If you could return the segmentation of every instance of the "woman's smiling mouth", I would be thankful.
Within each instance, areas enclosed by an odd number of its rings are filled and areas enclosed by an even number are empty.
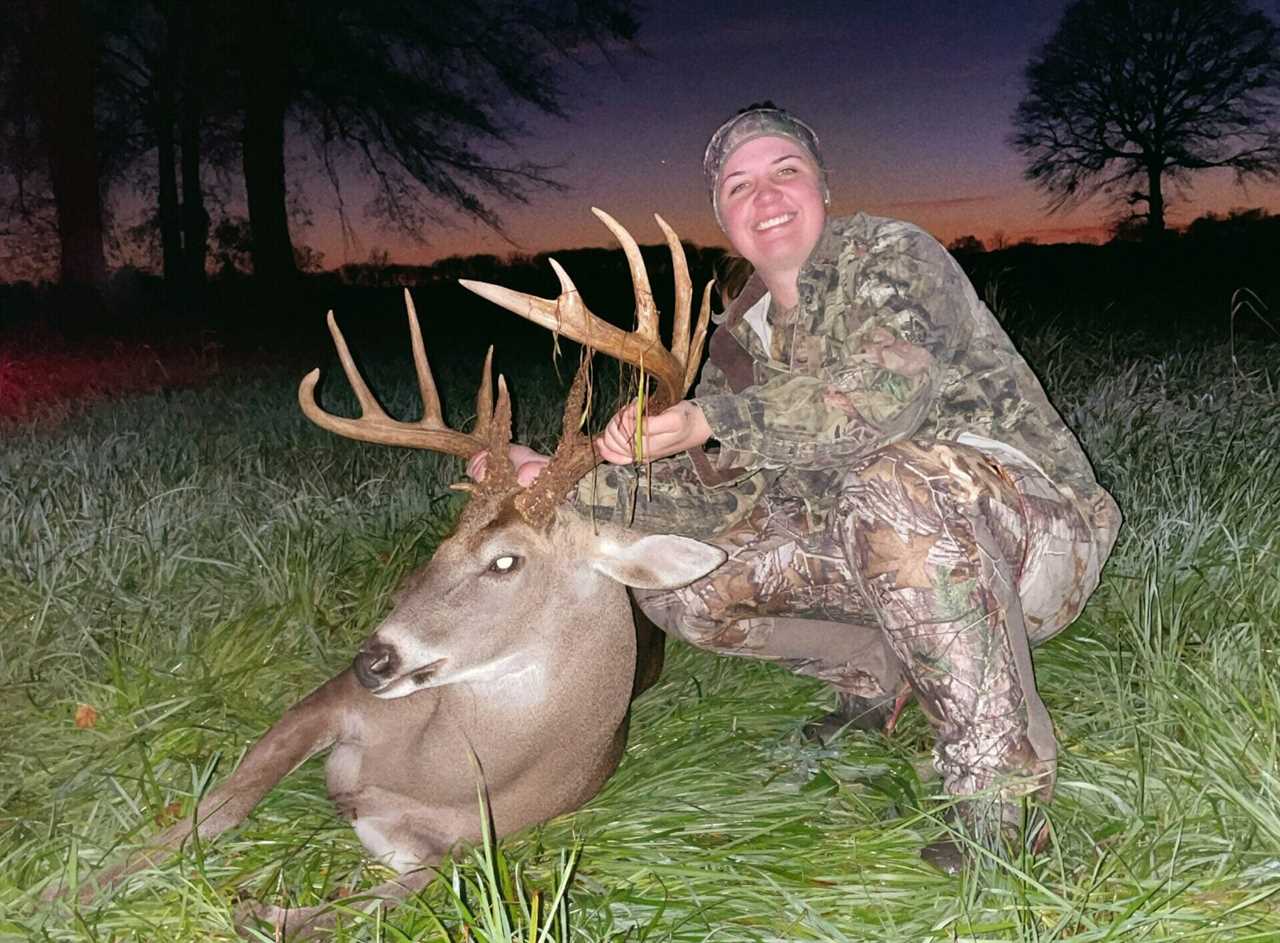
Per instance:
[[[793,212],[772,217],[755,224],[755,231],[762,232],[771,229],[788,222],[795,218],[796,214]]]

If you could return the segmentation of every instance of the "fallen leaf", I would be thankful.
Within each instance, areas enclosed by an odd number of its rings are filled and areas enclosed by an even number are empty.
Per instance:
[[[93,706],[86,704],[79,704],[76,709],[74,717],[74,724],[79,729],[90,729],[95,726],[98,718],[98,712]]]
[[[180,819],[182,812],[182,806],[180,802],[175,801],[165,806],[159,813],[154,816],[154,821],[157,826],[165,827]]]

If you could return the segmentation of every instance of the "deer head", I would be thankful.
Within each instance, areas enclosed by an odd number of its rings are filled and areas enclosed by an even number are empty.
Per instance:
[[[342,418],[323,411],[314,400],[318,369],[305,376],[298,391],[302,410],[313,422],[335,433],[364,441],[429,449],[468,458],[485,449],[491,456],[483,482],[455,485],[472,493],[452,535],[441,544],[432,560],[405,581],[390,615],[362,647],[353,664],[360,683],[380,698],[397,698],[424,688],[468,680],[493,681],[545,664],[548,645],[572,652],[577,637],[603,620],[631,620],[623,587],[670,588],[687,584],[718,566],[726,556],[720,549],[676,535],[639,535],[614,526],[595,525],[563,505],[572,486],[596,464],[591,442],[581,431],[589,355],[584,357],[567,399],[560,440],[550,463],[530,488],[521,488],[506,457],[511,438],[511,410],[505,380],[499,375],[495,400],[491,375],[492,347],[486,357],[477,398],[475,428],[465,433],[446,426],[410,294],[405,294],[413,356],[425,412],[418,422],[400,422],[386,416],[359,374],[331,311],[327,320],[343,369],[360,405],[360,418]],[[691,285],[684,252],[674,231],[657,217],[671,253],[677,285],[672,347],[664,348],[658,335],[658,316],[638,246],[624,228],[601,210],[592,210],[620,241],[630,265],[638,327],[628,333],[590,313],[563,267],[551,260],[562,287],[557,299],[543,299],[486,283],[463,281],[465,287],[526,318],[641,369],[655,384],[646,408],[657,413],[682,398],[698,368],[710,313],[710,283],[704,292],[697,325],[691,332]]]

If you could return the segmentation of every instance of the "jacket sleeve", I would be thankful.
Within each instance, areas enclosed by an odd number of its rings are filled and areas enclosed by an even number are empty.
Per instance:
[[[616,466],[601,464],[578,483],[570,499],[580,512],[595,519],[635,528],[646,533],[671,533],[699,539],[709,539],[744,519],[758,500],[766,485],[766,474],[759,471],[747,473],[735,481],[733,487],[707,488],[687,454],[679,454],[642,466]]]
[[[968,332],[970,305],[977,302],[970,284],[956,262],[930,235],[909,224],[886,221],[864,240],[849,239],[826,271],[820,266],[801,279],[800,315],[791,344],[792,369],[775,371],[769,379],[737,393],[725,391],[695,396],[717,440],[752,465],[819,469],[839,467],[916,432],[933,406],[949,365]],[[813,309],[822,312],[815,320],[804,314]]]

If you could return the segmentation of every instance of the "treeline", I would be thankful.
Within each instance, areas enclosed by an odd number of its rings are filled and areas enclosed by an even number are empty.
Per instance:
[[[304,273],[296,279],[287,305],[265,309],[253,279],[234,269],[210,279],[205,288],[207,307],[175,318],[166,305],[164,279],[132,268],[113,272],[104,290],[116,315],[109,319],[96,318],[60,303],[61,290],[52,285],[29,283],[0,284],[0,339],[34,330],[75,337],[126,337],[145,342],[206,337],[234,347],[286,346],[295,350],[329,349],[330,341],[324,327],[324,312],[333,309],[344,329],[365,348],[400,348],[406,344],[403,290],[410,288],[425,333],[472,351],[500,339],[506,348],[548,347],[550,336],[458,286],[458,278],[487,281],[544,297],[556,297],[561,287],[547,259],[554,257],[567,271],[588,305],[599,316],[630,329],[636,305],[628,263],[622,249],[587,247],[531,255],[450,257],[428,265],[353,263],[334,270]],[[674,277],[669,248],[665,244],[640,246],[653,295],[668,330],[673,309]],[[718,276],[724,281],[725,250],[683,244],[697,307],[705,284]]]
[[[1122,233],[1104,245],[1023,243],[987,252],[973,245],[951,249],[1006,326],[1016,333],[1051,321],[1064,328],[1116,334],[1138,331],[1153,337],[1226,337],[1228,330],[1280,342],[1280,216],[1256,208],[1223,214],[1207,213],[1179,231],[1169,231],[1157,242]]]
[[[560,289],[547,258],[554,256],[566,269],[594,312],[629,327],[635,306],[626,258],[619,248],[577,248],[533,255],[449,257],[428,265],[398,265],[383,260],[304,274],[295,282],[287,307],[264,308],[250,278],[233,266],[207,284],[208,308],[175,319],[166,306],[164,279],[132,269],[113,273],[106,289],[118,314],[107,322],[57,303],[55,288],[29,284],[0,285],[0,332],[38,324],[71,334],[92,333],[148,339],[207,334],[231,345],[288,344],[309,349],[328,347],[322,315],[333,308],[346,328],[368,345],[404,345],[403,288],[411,288],[427,334],[478,347],[500,338],[508,347],[545,349],[546,335],[458,287],[459,277],[487,281],[550,298]],[[1280,217],[1257,209],[1201,217],[1181,232],[1159,241],[1116,239],[1105,245],[1024,243],[996,250],[952,249],[980,293],[1014,336],[1051,324],[1069,332],[1119,335],[1141,332],[1153,338],[1222,338],[1229,331],[1280,341],[1280,283]],[[684,244],[696,298],[709,279],[732,283],[741,263],[720,249]],[[641,247],[656,302],[666,318],[671,314],[673,275],[666,245]]]

